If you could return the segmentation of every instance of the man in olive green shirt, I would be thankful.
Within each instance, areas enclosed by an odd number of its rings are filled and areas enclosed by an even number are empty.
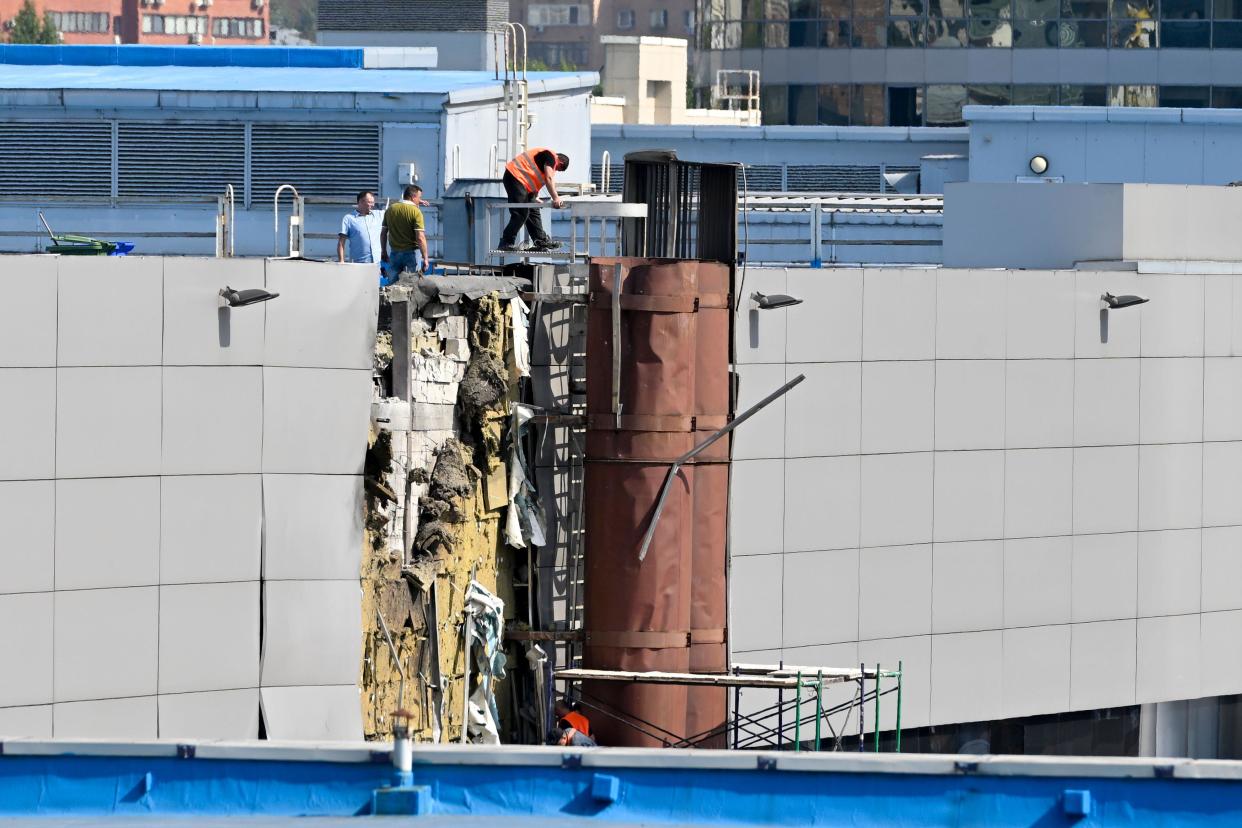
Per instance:
[[[381,261],[390,262],[393,278],[406,270],[418,272],[425,270],[429,263],[424,217],[418,205],[422,190],[417,184],[405,187],[402,201],[392,205],[385,211],[380,237]],[[390,257],[389,248],[390,241],[392,250]],[[417,258],[421,252],[421,264]]]

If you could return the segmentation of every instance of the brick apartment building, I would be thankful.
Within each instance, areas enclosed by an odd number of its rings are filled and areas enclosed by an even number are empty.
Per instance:
[[[164,45],[204,44],[227,45],[261,45],[269,42],[269,0],[34,0],[39,13],[49,12],[65,44],[112,44],[116,43]],[[0,21],[7,32],[24,0],[0,0]],[[0,35],[0,41],[7,41],[7,35]]]

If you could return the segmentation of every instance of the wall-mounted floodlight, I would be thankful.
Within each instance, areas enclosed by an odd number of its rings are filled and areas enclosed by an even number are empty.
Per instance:
[[[1139,295],[1122,295],[1118,296],[1107,292],[1101,296],[1101,309],[1121,309],[1143,304],[1148,302],[1150,298]]]
[[[1043,175],[1048,169],[1050,165],[1048,159],[1042,155],[1034,155],[1029,162],[1029,168],[1031,172],[1037,175]]]
[[[230,307],[242,307],[267,301],[279,297],[279,293],[271,292],[261,289],[253,289],[235,290],[227,286],[219,292],[222,301]]]
[[[800,304],[804,300],[792,296],[779,294],[767,295],[757,292],[751,294],[751,299],[755,307],[762,310],[782,308]]]

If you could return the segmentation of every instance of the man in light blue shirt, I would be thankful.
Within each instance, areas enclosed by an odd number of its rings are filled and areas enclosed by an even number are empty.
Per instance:
[[[381,257],[380,233],[383,226],[383,211],[375,209],[375,196],[372,191],[364,190],[359,193],[356,202],[356,209],[343,217],[338,240],[338,261],[342,263],[347,261],[355,263],[374,263],[379,261]],[[346,256],[346,248],[348,244],[348,260]]]

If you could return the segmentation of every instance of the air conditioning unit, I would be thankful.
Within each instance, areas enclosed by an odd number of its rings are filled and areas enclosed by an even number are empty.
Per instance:
[[[153,5],[157,7],[163,6],[165,2],[165,0],[152,0]]]
[[[203,36],[198,33],[189,35],[188,42],[195,45],[203,43]]]
[[[209,7],[212,5],[213,0],[198,0],[198,8],[203,9]]]
[[[261,10],[265,5],[266,0],[253,0],[253,7],[257,10]]]

